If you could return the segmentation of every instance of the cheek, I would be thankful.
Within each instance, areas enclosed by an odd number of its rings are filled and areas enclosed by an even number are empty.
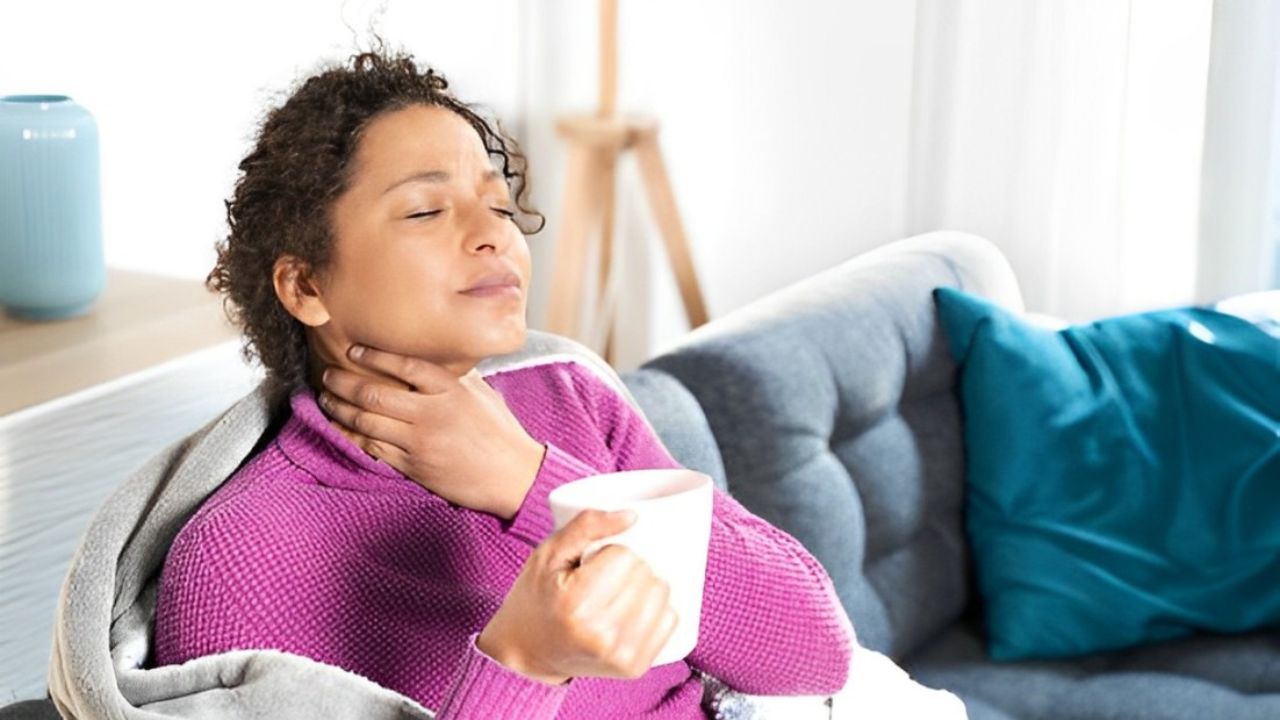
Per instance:
[[[515,262],[527,279],[532,277],[533,271],[531,259],[531,254],[526,237],[517,231],[509,255],[513,262]]]
[[[341,307],[331,312],[349,338],[357,341],[362,339],[390,350],[406,337],[420,336],[431,328],[434,319],[446,315],[453,286],[444,263],[423,253],[397,252],[369,253],[369,255],[343,269],[335,284],[334,301]]]

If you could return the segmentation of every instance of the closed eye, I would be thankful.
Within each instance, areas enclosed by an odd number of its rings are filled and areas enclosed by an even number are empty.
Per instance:
[[[431,217],[440,214],[443,210],[435,210],[431,211],[424,211],[416,213],[410,215],[405,219],[413,219],[423,217]]]

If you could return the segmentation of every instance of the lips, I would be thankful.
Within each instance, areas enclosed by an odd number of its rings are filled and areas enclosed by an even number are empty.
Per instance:
[[[489,294],[505,290],[518,292],[521,284],[519,276],[512,271],[497,271],[488,273],[477,278],[465,289],[459,292],[470,294]]]

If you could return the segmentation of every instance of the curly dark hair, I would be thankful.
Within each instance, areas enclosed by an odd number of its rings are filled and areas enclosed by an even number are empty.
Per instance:
[[[324,63],[319,71],[294,86],[284,103],[266,111],[251,152],[241,161],[232,199],[225,201],[229,233],[217,243],[217,262],[205,281],[208,288],[222,294],[226,315],[243,330],[245,360],[256,360],[266,369],[270,395],[278,400],[307,381],[309,357],[304,326],[286,311],[276,296],[272,274],[277,258],[293,255],[315,271],[323,271],[330,262],[334,240],[331,219],[333,204],[349,186],[352,159],[364,129],[377,116],[417,103],[439,107],[457,113],[477,131],[492,159],[501,158],[501,169],[517,208],[517,226],[527,235],[541,231],[546,218],[524,205],[528,184],[525,157],[495,119],[491,125],[478,107],[461,102],[449,93],[447,80],[433,69],[419,67],[412,55],[400,50],[388,52],[380,39],[370,50],[352,55],[345,64]]]

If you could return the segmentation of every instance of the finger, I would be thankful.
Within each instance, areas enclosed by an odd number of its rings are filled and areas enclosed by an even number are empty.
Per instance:
[[[651,576],[638,557],[626,547],[610,544],[573,572],[571,582],[577,589],[578,606],[585,612],[593,614],[612,608],[616,610],[627,603],[622,599],[627,593],[635,594]]]
[[[413,391],[395,387],[384,381],[376,380],[332,366],[324,372],[322,380],[325,387],[330,393],[345,401],[362,409],[407,422],[412,421],[416,415],[416,403],[421,400],[422,395]]]
[[[397,448],[402,452],[411,444],[412,426],[400,420],[363,409],[327,392],[322,392],[317,400],[328,415],[353,433],[367,438],[371,441],[380,442]]]
[[[629,625],[636,621],[635,615],[651,590],[664,585],[653,574],[648,565],[633,554],[618,546],[608,546],[607,550],[618,551],[599,565],[593,557],[589,566],[585,565],[574,574],[593,589],[609,587],[610,593],[601,593],[606,604],[601,610],[607,615],[614,617]]]
[[[411,475],[408,464],[408,454],[403,449],[385,442],[357,435],[361,447],[370,455],[376,459],[399,470],[406,475]]]
[[[372,369],[400,380],[422,393],[435,394],[442,393],[458,384],[458,379],[442,367],[424,359],[400,354],[359,345],[353,345],[348,352],[348,356],[359,365]]]
[[[601,608],[585,608],[589,617],[594,618],[597,626],[611,628],[612,632],[604,633],[605,646],[600,649],[610,669],[610,676],[633,678],[641,676],[650,669],[653,660],[661,646],[653,647],[650,637],[661,622],[668,603],[669,591],[664,583],[654,577],[647,567],[641,564],[634,567],[633,571],[621,581],[610,604]]]
[[[669,609],[669,590],[666,583],[649,576],[643,576],[643,582],[630,587],[628,591],[620,596],[617,611],[622,629],[620,643],[621,661],[630,665],[633,672],[642,674],[650,668],[654,659],[665,643],[666,637],[655,643],[655,636],[663,634],[666,613]]]
[[[646,636],[641,654],[645,664],[651,667],[657,657],[673,634],[678,624],[678,615],[668,603],[661,608],[660,614],[651,630],[650,634]]]
[[[577,565],[586,547],[593,541],[618,534],[630,527],[636,520],[636,512],[628,510],[613,512],[594,510],[586,510],[581,512],[546,541],[549,563],[554,568],[570,568]]]

